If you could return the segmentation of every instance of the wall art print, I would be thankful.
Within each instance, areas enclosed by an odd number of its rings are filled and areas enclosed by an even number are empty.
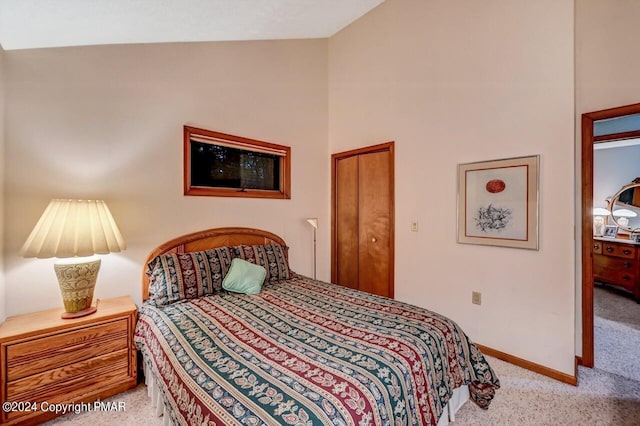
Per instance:
[[[538,250],[538,197],[539,155],[488,161],[462,164],[458,164],[458,228],[457,239],[458,243],[490,245]]]

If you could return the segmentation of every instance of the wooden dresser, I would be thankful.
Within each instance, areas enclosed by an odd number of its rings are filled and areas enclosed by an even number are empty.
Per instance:
[[[636,301],[640,304],[640,246],[628,240],[599,238],[594,238],[593,257],[593,269],[594,281],[605,283],[619,287],[633,294]]]
[[[0,326],[0,365],[2,381],[0,396],[3,404],[0,424],[37,424],[62,414],[59,404],[77,403],[79,411],[87,411],[79,403],[93,401],[111,396],[136,386],[137,374],[136,353],[133,343],[133,334],[136,318],[136,307],[129,296],[100,300],[96,314],[74,319],[61,319],[62,308],[11,317]]]

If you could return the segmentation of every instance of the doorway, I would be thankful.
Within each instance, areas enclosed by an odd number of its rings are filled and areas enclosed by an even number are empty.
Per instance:
[[[593,231],[594,158],[593,145],[598,137],[594,137],[594,122],[640,113],[640,103],[583,114],[581,123],[582,133],[582,142],[581,147],[582,159],[581,186],[582,204],[581,202],[582,222],[581,234],[582,240],[581,254],[582,265],[582,355],[578,360],[580,364],[586,367],[593,368],[594,364],[594,294],[593,261],[594,242]],[[640,131],[606,135],[612,139],[627,139],[640,137]]]
[[[332,192],[331,267],[333,283],[387,297],[394,298],[394,141],[382,144],[353,150],[332,155]]]

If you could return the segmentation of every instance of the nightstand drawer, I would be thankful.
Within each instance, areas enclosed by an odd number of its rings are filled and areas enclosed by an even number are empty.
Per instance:
[[[58,334],[21,343],[7,345],[7,380],[12,381],[39,373],[61,367],[104,354],[113,352],[123,349],[127,349],[128,323],[127,318],[73,331]]]
[[[128,377],[129,365],[129,353],[127,349],[123,349],[62,367],[46,371],[7,383],[7,393],[6,400],[10,402],[15,401],[47,402],[51,404],[71,400],[81,397],[96,388],[108,386],[122,381],[124,377]],[[12,418],[13,413],[9,413],[8,419]],[[16,411],[15,416],[22,415]]]
[[[126,348],[118,351],[95,357],[69,365],[40,373],[7,383],[7,401],[34,401],[54,403],[79,397],[98,386],[104,386],[115,381],[122,381],[122,378],[127,376],[129,369],[129,352]]]

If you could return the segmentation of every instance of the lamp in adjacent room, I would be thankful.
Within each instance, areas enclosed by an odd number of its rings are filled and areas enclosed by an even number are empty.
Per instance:
[[[637,213],[633,212],[632,210],[626,209],[619,209],[612,212],[613,216],[617,218],[616,221],[620,227],[628,227],[629,223],[629,218],[632,217],[636,217]]]
[[[101,260],[96,254],[106,254],[126,249],[125,242],[105,202],[100,200],[52,199],[19,252],[25,258],[57,258],[62,259],[55,262],[54,267],[62,294],[65,310],[61,317],[65,319],[85,316],[96,312],[97,308],[92,305],[93,294]]]
[[[601,207],[593,208],[593,224],[594,236],[602,236],[604,231],[604,225],[605,227],[604,218],[610,215],[610,211],[606,209]]]
[[[314,259],[313,266],[313,278],[315,281],[316,277],[316,266],[317,258],[316,254],[317,238],[318,218],[308,218],[307,221],[313,228],[314,229],[313,234],[313,261]]]

